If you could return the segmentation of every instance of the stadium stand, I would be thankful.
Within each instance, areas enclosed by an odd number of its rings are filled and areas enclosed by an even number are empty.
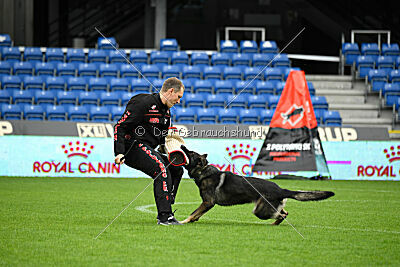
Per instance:
[[[13,42],[3,42],[1,51],[0,72],[1,82],[0,101],[2,108],[1,119],[97,121],[114,121],[123,112],[124,106],[134,94],[160,91],[164,79],[175,76],[183,80],[186,90],[181,104],[176,106],[175,120],[180,123],[241,123],[250,124],[267,123],[271,120],[270,112],[276,107],[279,96],[283,89],[285,80],[292,69],[290,61],[286,54],[277,54],[279,50],[274,41],[266,41],[259,44],[253,41],[242,40],[239,47],[236,41],[221,41],[219,53],[211,53],[211,59],[205,52],[192,52],[180,51],[177,41],[173,39],[163,39],[160,43],[160,51],[153,51],[148,54],[143,50],[114,50],[106,39],[99,38],[96,47],[86,50],[69,48],[64,51],[60,48],[46,48],[43,52],[40,48],[30,47],[25,48],[22,54],[17,47],[9,46]],[[391,70],[389,64],[395,61],[385,58],[397,52],[396,45],[385,50],[388,55],[378,59],[380,63],[378,72]],[[324,97],[315,97],[313,102],[317,110],[328,111],[329,107]],[[394,82],[399,81],[398,72],[394,72],[389,78]],[[315,89],[312,82],[308,82],[310,93],[315,95]],[[115,38],[109,38],[113,45],[118,47]],[[333,123],[332,120],[321,120],[321,122]]]

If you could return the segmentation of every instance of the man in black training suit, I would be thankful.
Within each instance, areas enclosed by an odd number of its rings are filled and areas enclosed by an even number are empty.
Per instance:
[[[162,146],[165,142],[165,138],[171,123],[171,118],[170,108],[181,101],[184,91],[184,87],[182,82],[176,78],[168,78],[164,82],[160,93],[148,94],[139,94],[132,97],[128,103],[124,113],[121,118],[114,127],[114,142],[115,164],[121,164],[125,163],[130,167],[141,171],[154,179],[154,183],[153,187],[155,200],[158,212],[157,223],[163,225],[181,225],[175,218],[170,205],[174,203],[180,181],[183,174],[183,168],[180,166],[173,166],[168,160],[167,156],[155,150],[157,146]]]

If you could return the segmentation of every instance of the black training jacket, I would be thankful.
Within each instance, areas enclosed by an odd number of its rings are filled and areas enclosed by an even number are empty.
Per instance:
[[[167,134],[171,123],[170,116],[170,111],[167,106],[162,103],[158,93],[152,94],[139,94],[132,97],[127,105],[124,113],[121,118],[114,127],[114,151],[115,155],[121,154],[125,154],[125,143],[127,139],[131,141],[135,140],[146,143],[154,149],[159,145],[165,143],[165,137]]]

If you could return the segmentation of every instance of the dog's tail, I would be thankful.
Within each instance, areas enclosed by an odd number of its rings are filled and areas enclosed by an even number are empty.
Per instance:
[[[287,197],[290,198],[300,201],[317,201],[326,199],[335,195],[334,192],[328,191],[293,191],[287,190],[289,191]]]

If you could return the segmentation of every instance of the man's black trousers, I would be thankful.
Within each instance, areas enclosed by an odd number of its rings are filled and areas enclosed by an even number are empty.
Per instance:
[[[173,204],[183,173],[183,168],[180,166],[174,166],[169,163],[167,156],[158,152],[143,142],[136,141],[131,149],[125,157],[125,163],[128,166],[141,171],[151,177],[154,181],[153,190],[156,204],[159,215],[164,214],[172,214],[171,204]],[[127,141],[126,148],[127,152],[132,143]]]

